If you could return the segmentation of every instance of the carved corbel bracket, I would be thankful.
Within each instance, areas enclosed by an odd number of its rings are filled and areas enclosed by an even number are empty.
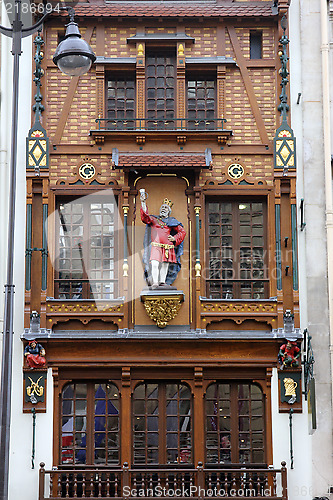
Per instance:
[[[97,145],[103,145],[105,141],[105,137],[101,135],[102,136],[95,136],[94,138],[96,146]]]
[[[227,137],[224,135],[219,135],[217,138],[217,140],[218,144],[223,145],[225,145],[227,142],[228,137]]]
[[[144,145],[146,141],[146,137],[144,136],[136,136],[136,141],[138,145]]]
[[[140,293],[140,297],[147,314],[152,321],[154,321],[159,328],[165,328],[171,320],[173,320],[177,315],[179,311],[185,295],[182,291],[175,290],[169,291],[158,290],[150,291]]]
[[[186,143],[187,139],[187,137],[185,136],[177,136],[177,143],[180,145],[184,145]]]

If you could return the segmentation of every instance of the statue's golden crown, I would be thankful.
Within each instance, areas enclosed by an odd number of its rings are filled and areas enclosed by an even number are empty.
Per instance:
[[[173,203],[167,198],[166,198],[163,200],[163,204],[168,205],[171,209],[173,205]]]

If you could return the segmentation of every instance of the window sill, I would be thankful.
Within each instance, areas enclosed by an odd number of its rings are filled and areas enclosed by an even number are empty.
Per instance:
[[[221,145],[226,144],[227,140],[232,136],[232,131],[215,129],[209,130],[194,130],[182,129],[182,128],[170,130],[160,129],[146,129],[139,128],[131,130],[120,130],[98,129],[90,130],[90,135],[97,145],[103,144],[108,141],[114,141],[116,137],[116,141],[124,141],[135,140],[137,144],[142,145],[149,141],[159,141],[163,140],[168,141],[175,141],[180,145],[192,140],[201,141],[205,141],[206,142],[210,140],[216,141]]]

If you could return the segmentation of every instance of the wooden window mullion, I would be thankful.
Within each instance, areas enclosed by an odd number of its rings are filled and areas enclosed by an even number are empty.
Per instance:
[[[237,463],[239,459],[239,444],[238,421],[238,413],[239,415],[238,408],[238,386],[232,382],[230,385],[230,410],[231,408],[230,424],[231,434],[230,432],[231,452],[231,463]]]
[[[250,457],[251,462],[254,462],[253,457],[252,437],[253,435],[252,433],[253,429],[253,425],[250,425],[249,428],[249,434],[250,452]],[[250,424],[252,421],[252,403],[251,390],[251,386],[249,386],[249,418]]]
[[[166,464],[167,460],[166,456],[167,452],[166,447],[166,384],[162,383],[159,386],[159,464]]]
[[[240,278],[240,237],[238,209],[238,203],[233,203],[232,209],[233,231],[233,271],[235,280],[234,283],[234,297],[240,297],[240,282],[238,281]]]
[[[86,442],[86,464],[94,464],[94,450],[95,446],[94,443],[95,435],[94,437],[95,427],[95,411],[94,387],[94,383],[89,383],[87,389],[87,419]]]
[[[82,268],[83,272],[82,277],[84,281],[82,285],[83,293],[83,298],[90,298],[89,290],[90,286],[89,280],[90,256],[90,222],[91,204],[83,203],[83,226],[82,249]]]

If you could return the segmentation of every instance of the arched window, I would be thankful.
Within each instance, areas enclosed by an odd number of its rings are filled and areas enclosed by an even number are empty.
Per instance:
[[[61,410],[61,452],[60,459],[62,464],[119,464],[119,391],[115,384],[108,382],[75,382],[67,385],[63,388]]]
[[[166,464],[189,463],[193,462],[192,453],[192,433],[191,410],[192,404],[191,391],[187,385],[180,383],[141,383],[135,389],[133,395],[133,458],[134,464]]]
[[[211,384],[207,390],[205,403],[206,411],[206,462],[211,464],[222,463],[247,463],[260,464],[265,462],[265,433],[264,396],[259,386],[251,383],[240,383],[236,382],[224,383]]]

